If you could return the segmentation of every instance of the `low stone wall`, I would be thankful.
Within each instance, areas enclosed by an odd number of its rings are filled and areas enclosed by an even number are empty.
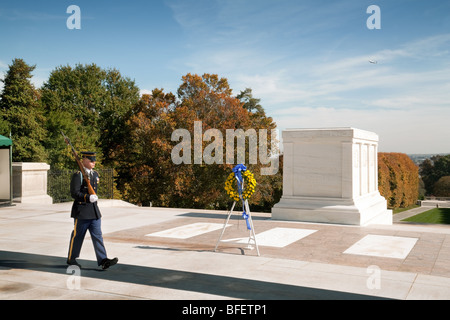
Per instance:
[[[420,204],[421,204],[422,207],[426,207],[443,208],[450,208],[450,201],[432,200],[422,200]]]
[[[19,203],[53,204],[52,198],[47,193],[47,172],[50,168],[49,164],[43,163],[19,162],[12,162],[13,180],[13,202]]]

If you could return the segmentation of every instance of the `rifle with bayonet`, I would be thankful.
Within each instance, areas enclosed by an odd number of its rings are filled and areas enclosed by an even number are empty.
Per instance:
[[[96,194],[92,186],[91,186],[89,178],[87,172],[86,174],[86,169],[83,165],[75,149],[72,145],[68,137],[61,131],[61,135],[62,134],[67,145],[70,146],[73,154],[80,170],[82,174],[83,178],[87,185],[89,195],[96,195]]]

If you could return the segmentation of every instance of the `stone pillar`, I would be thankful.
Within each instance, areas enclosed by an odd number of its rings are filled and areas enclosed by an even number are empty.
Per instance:
[[[294,129],[283,131],[284,160],[283,169],[283,195],[279,203],[272,208],[272,219],[357,225],[380,224],[392,224],[392,211],[387,209],[386,201],[378,192],[378,165],[377,161],[378,137],[375,133],[352,128],[328,128],[324,129]]]
[[[12,163],[13,175],[13,192],[14,202],[19,203],[53,204],[52,198],[47,193],[47,172],[50,168],[49,164],[43,163],[20,162]]]

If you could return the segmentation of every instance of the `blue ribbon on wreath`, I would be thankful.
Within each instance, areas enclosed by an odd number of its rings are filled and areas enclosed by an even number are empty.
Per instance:
[[[247,229],[251,231],[251,227],[249,221],[249,216],[246,212],[245,207],[245,203],[242,194],[243,189],[242,188],[244,180],[243,182],[242,172],[243,172],[247,170],[246,166],[242,164],[240,164],[236,166],[231,170],[234,172],[238,187],[239,198],[242,200],[243,212],[242,216],[245,220],[247,225]]]

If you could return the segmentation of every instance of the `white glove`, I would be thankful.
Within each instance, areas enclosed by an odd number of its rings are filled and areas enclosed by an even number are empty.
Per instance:
[[[93,203],[97,201],[98,200],[98,196],[96,195],[90,195],[89,199],[90,203]]]

